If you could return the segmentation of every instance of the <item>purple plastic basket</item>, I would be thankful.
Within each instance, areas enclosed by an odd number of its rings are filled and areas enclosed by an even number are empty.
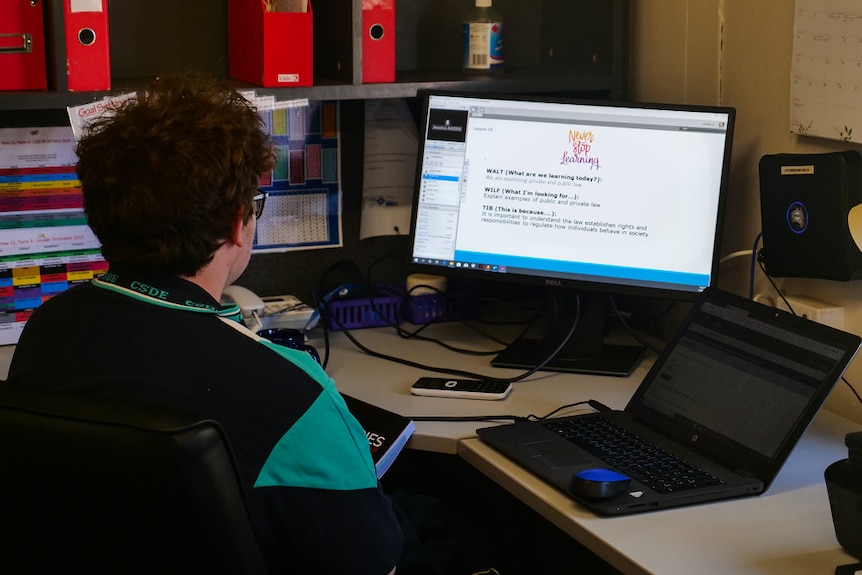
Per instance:
[[[393,293],[390,286],[376,286],[381,294],[372,298],[367,297],[352,299],[331,301],[327,305],[324,316],[328,327],[333,330],[341,330],[342,326],[349,330],[400,324],[399,312],[404,293]]]
[[[379,295],[372,298],[361,298],[333,301],[328,304],[324,319],[331,330],[340,330],[342,325],[349,330],[365,328],[398,325],[402,320],[418,325],[436,321],[449,321],[474,317],[478,303],[478,298],[472,288],[458,283],[450,283],[445,294],[439,293],[407,296],[405,285],[377,285]]]
[[[402,316],[404,320],[417,325],[428,323],[432,321],[438,322],[462,319],[468,319],[476,315],[478,300],[474,290],[468,286],[450,281],[445,293],[434,293],[409,296],[403,305]],[[400,293],[405,293],[405,286],[399,286]]]

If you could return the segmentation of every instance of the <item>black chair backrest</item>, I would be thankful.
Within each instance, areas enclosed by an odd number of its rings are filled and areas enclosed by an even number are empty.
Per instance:
[[[251,526],[229,443],[218,423],[211,420],[148,405],[90,397],[0,382],[0,565],[16,565],[15,573],[184,573],[267,574],[266,562]]]

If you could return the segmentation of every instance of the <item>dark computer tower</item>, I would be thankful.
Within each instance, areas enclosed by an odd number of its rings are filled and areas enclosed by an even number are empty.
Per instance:
[[[767,273],[774,277],[805,277],[845,281],[862,277],[862,254],[851,237],[847,219],[850,209],[862,202],[862,156],[856,150],[818,154],[779,154],[762,156],[759,168],[763,248],[762,257]]]

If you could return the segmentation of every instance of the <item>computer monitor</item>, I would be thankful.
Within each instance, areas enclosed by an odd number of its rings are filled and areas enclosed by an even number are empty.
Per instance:
[[[0,111],[0,345],[15,344],[32,311],[49,298],[77,283],[86,282],[106,271],[107,265],[101,254],[99,242],[87,224],[81,188],[75,169],[77,158],[74,152],[75,141],[65,109]]]
[[[428,273],[543,285],[557,291],[557,318],[543,345],[514,345],[491,364],[529,369],[543,360],[578,318],[578,327],[568,346],[545,369],[619,375],[626,375],[638,363],[641,346],[612,346],[603,344],[606,294],[628,294],[690,300],[716,280],[735,113],[733,108],[573,100],[533,96],[508,96],[427,91],[419,93],[423,104],[411,233],[413,266]]]

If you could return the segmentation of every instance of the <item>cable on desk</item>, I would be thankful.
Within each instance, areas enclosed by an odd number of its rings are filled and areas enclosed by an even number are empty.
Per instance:
[[[461,422],[484,421],[491,421],[510,420],[516,422],[528,421],[529,417],[513,415],[469,416],[414,416],[406,415],[405,417],[416,422]]]
[[[515,422],[541,421],[549,418],[555,414],[563,410],[582,405],[588,405],[598,412],[611,411],[611,408],[595,400],[587,400],[564,405],[557,408],[543,416],[538,416],[531,414],[526,416],[506,415],[459,416],[404,416],[416,422],[459,422],[511,420]]]
[[[757,261],[763,273],[770,283],[776,292],[781,298],[789,311],[794,315],[798,315],[795,311],[770,274],[766,271],[763,259],[763,250],[761,249],[757,255]],[[841,378],[842,382],[847,386],[858,402],[862,405],[862,397],[852,384],[842,374]]]
[[[500,351],[484,352],[460,349],[434,338],[428,338],[421,335],[422,331],[432,324],[433,320],[411,332],[403,329],[397,320],[393,322],[377,306],[374,300],[375,289],[369,280],[360,271],[354,262],[344,261],[332,265],[321,278],[318,290],[313,292],[314,306],[321,319],[325,316],[333,321],[345,335],[358,349],[371,356],[428,371],[486,381],[513,383],[523,380],[546,367],[568,343],[575,333],[580,321],[581,311],[581,299],[579,293],[575,293],[576,312],[575,318],[563,340],[536,366],[517,376],[505,378],[494,377],[467,371],[426,365],[372,350],[358,341],[346,327],[337,314],[332,313],[328,306],[332,300],[352,296],[358,292],[367,292],[369,305],[376,315],[388,325],[394,328],[399,336],[406,339],[416,339],[432,342],[452,351],[473,355],[496,355]],[[340,286],[321,297],[328,275],[339,266],[349,266],[355,277],[360,277],[364,286],[353,290],[354,284]],[[625,320],[619,312],[615,301],[611,296],[610,300],[614,311],[624,328],[645,347],[657,353],[661,351],[638,335]],[[324,334],[324,352],[321,364],[325,369],[328,364],[330,346],[327,322],[321,321]],[[551,317],[557,317],[557,301],[553,292],[548,292],[552,306],[550,313]],[[503,343],[466,322],[461,323],[491,340]],[[538,315],[527,322],[520,335],[524,335],[539,317]],[[408,292],[399,304],[397,317],[401,318],[401,310],[411,293]],[[447,295],[433,286],[415,286],[431,288],[444,297]]]
[[[460,324],[487,339],[504,347],[500,349],[487,351],[470,350],[453,346],[437,338],[427,337],[420,333],[438,322],[435,318],[411,331],[404,329],[402,325],[394,325],[397,334],[404,339],[416,339],[431,342],[451,351],[467,355],[474,355],[478,356],[495,355],[500,354],[508,343],[486,332],[468,321],[460,320]],[[412,287],[399,302],[399,318],[404,307],[415,289],[424,288],[430,289],[448,300],[449,295],[435,286],[427,286],[421,285]],[[512,325],[523,324],[522,331],[514,338],[516,340],[527,333],[540,317],[538,314],[528,320],[515,322],[498,322],[494,325]]]
[[[609,300],[617,318],[629,334],[637,340],[641,345],[657,354],[660,354],[662,350],[656,346],[651,344],[644,338],[639,335],[626,321],[618,309],[616,303],[614,296],[609,296]]]
[[[862,404],[862,397],[860,397],[860,395],[851,383],[842,375],[841,379],[847,386],[860,404]]]
[[[451,351],[468,355],[498,355],[503,349],[488,351],[468,350],[450,345],[440,339],[422,336],[421,332],[436,322],[433,318],[413,331],[405,330],[398,321],[414,289],[421,287],[429,288],[444,298],[449,298],[448,294],[433,286],[415,286],[399,300],[395,322],[390,316],[389,309],[385,312],[379,308],[375,300],[376,284],[370,279],[372,267],[391,256],[382,256],[371,263],[365,274],[360,271],[356,263],[348,260],[338,261],[327,268],[319,281],[317,290],[312,293],[316,318],[329,311],[327,316],[343,331],[354,344],[366,353],[371,352],[355,340],[337,316],[327,309],[329,302],[336,299],[366,299],[356,297],[357,294],[367,294],[368,305],[377,319],[394,328],[397,334],[404,339],[417,339],[434,343]],[[348,277],[352,283],[340,285],[331,291],[327,285],[329,276],[338,268],[349,268]],[[490,340],[505,346],[512,345],[487,333],[468,322],[462,320],[461,324]],[[328,324],[324,322],[324,352],[322,364],[325,368],[328,363],[329,349]],[[541,317],[537,312],[532,318],[523,322],[524,326],[515,341],[528,332],[536,321]],[[563,343],[540,365],[539,369],[548,364],[573,334],[576,324]],[[420,364],[420,368],[443,373],[456,373],[442,368],[429,368]],[[486,376],[469,373],[465,376],[482,380],[491,380]],[[379,353],[376,357],[398,362],[398,359]],[[554,311],[556,308],[556,301],[551,293]],[[535,370],[519,377],[522,379],[532,374]],[[518,381],[518,379],[507,379],[502,381]],[[578,306],[578,317],[581,310]],[[552,318],[557,315],[552,312]],[[319,295],[326,292],[325,296]]]
[[[412,330],[407,330],[398,322],[389,322],[386,314],[379,309],[373,298],[369,298],[369,305],[379,318],[385,320],[387,324],[394,328],[397,334],[404,339],[416,339],[437,344],[445,349],[458,353],[477,356],[496,355],[503,351],[503,349],[487,351],[482,351],[462,348],[451,345],[440,339],[422,335],[422,332],[432,325],[440,322],[434,318]],[[416,289],[423,288],[432,290],[439,296],[445,299],[448,304],[448,309],[453,309],[454,307],[450,294],[432,285],[417,285],[410,288],[400,299],[398,304],[396,318],[402,317],[404,309]],[[470,318],[480,322],[501,325],[524,324],[522,331],[516,338],[523,336],[541,316],[537,312],[533,317],[525,321],[509,322],[490,322],[486,319]],[[504,347],[508,346],[509,342],[504,341],[490,334],[468,321],[460,320],[461,324],[487,339]],[[369,264],[366,273],[366,280],[370,286],[377,285],[372,279],[372,268],[382,261],[393,256],[383,256]]]
[[[549,419],[555,414],[563,410],[582,405],[588,405],[598,412],[602,412],[611,411],[611,408],[595,400],[586,400],[564,405],[555,409],[543,416],[530,415],[526,417],[531,420],[535,420],[539,421]]]
[[[439,373],[465,377],[486,381],[494,381],[514,383],[520,381],[541,370],[564,348],[574,333],[578,325],[580,317],[580,295],[576,293],[576,315],[567,334],[552,352],[541,362],[536,366],[519,375],[508,378],[497,378],[462,370],[430,366],[409,360],[392,356],[372,350],[358,341],[339,319],[336,314],[329,314],[344,334],[358,349],[371,356],[416,368]],[[328,338],[325,334],[325,343],[326,347],[325,358],[322,364],[325,368],[329,350]],[[326,309],[327,303],[324,298],[319,304],[321,308],[321,317]],[[326,333],[326,326],[324,321],[324,330]]]
[[[750,264],[749,293],[749,299],[754,299],[755,277],[756,264],[762,259],[758,247],[764,233],[760,232],[756,235],[752,248]]]

